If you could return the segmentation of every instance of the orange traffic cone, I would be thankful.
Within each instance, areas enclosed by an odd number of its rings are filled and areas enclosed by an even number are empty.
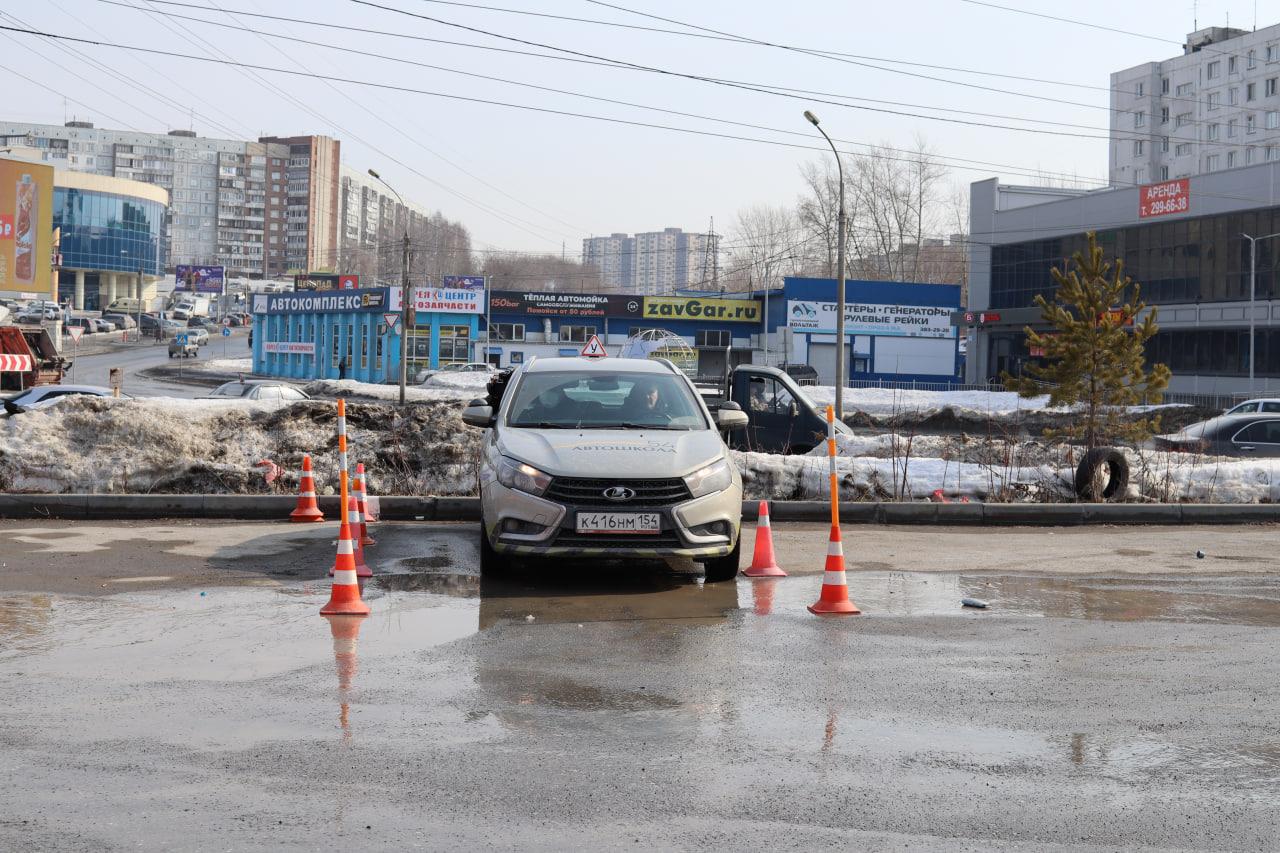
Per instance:
[[[378,514],[374,510],[370,503],[369,495],[370,485],[362,463],[359,465],[359,470],[362,475],[361,480],[361,493],[362,505],[361,510],[363,519],[366,525],[375,523],[379,521]]]
[[[357,573],[357,577],[364,578],[372,577],[373,573],[365,560],[359,532],[360,528],[360,515],[356,496],[354,492],[348,496],[347,503],[346,524],[350,527],[353,551],[353,560]],[[342,557],[339,553],[339,557],[334,566],[330,571],[330,575],[334,576]]]
[[[359,538],[361,547],[376,545],[376,541],[369,535],[367,525],[367,509],[364,484],[364,467],[362,463],[357,463],[354,485],[354,491],[360,515]]]
[[[780,581],[775,577],[758,579],[752,582],[753,609],[756,616],[769,616],[772,612],[775,592],[775,588]]]
[[[861,612],[849,597],[839,526],[833,524],[830,533],[828,554],[826,559],[823,583],[818,602],[808,607],[809,612],[820,615],[860,615]]]
[[[320,610],[321,615],[347,615],[364,616],[371,612],[369,607],[361,598],[354,555],[355,545],[347,515],[344,514],[340,524],[337,548],[337,557],[333,573],[333,580],[330,601]]]
[[[776,564],[772,539],[768,502],[761,500],[759,506],[759,511],[752,564],[743,574],[747,577],[784,577],[788,574]]]
[[[297,506],[290,516],[290,520],[294,522],[322,522],[324,518],[322,513],[318,506],[310,456],[304,454]]]

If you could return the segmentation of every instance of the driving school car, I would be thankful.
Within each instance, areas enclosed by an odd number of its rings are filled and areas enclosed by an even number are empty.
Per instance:
[[[639,558],[684,557],[704,563],[708,582],[734,578],[739,566],[742,481],[720,433],[747,425],[747,417],[735,403],[726,403],[713,417],[688,379],[666,360],[554,358],[533,360],[512,373],[496,413],[486,400],[475,400],[462,414],[466,424],[487,428],[480,471],[482,572],[502,571],[513,556]]]

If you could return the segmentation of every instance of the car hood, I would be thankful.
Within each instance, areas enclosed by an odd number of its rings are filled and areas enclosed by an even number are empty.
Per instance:
[[[582,477],[603,477],[668,478],[684,476],[725,455],[725,446],[717,433],[710,430],[642,430],[532,429],[507,427],[500,429],[497,444],[501,454],[527,463],[551,475]]]

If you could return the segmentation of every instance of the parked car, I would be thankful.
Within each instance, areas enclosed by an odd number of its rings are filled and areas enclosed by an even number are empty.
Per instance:
[[[225,399],[236,398],[255,401],[293,402],[310,399],[308,395],[293,386],[284,383],[267,380],[228,381],[200,399]]]
[[[466,373],[481,373],[494,374],[498,372],[497,368],[490,364],[478,362],[449,364],[435,370],[425,369],[419,371],[416,378],[419,385],[436,375],[443,374]]]
[[[814,386],[818,384],[818,372],[813,366],[806,364],[787,364],[782,367],[782,370],[795,381],[797,385],[804,386]]]
[[[1270,398],[1259,398],[1245,401],[1227,410],[1224,414],[1229,415],[1257,413],[1280,413],[1280,399]]]
[[[208,345],[210,338],[210,332],[204,328],[198,327],[187,327],[183,330],[190,340],[194,341],[197,345],[202,346]]]
[[[82,328],[85,333],[96,333],[99,329],[95,318],[81,317],[73,317],[66,320],[63,325],[63,334],[68,336],[70,328],[75,327]]]
[[[218,326],[212,319],[204,316],[192,316],[187,322],[188,328],[198,328],[209,329]]]
[[[501,573],[514,557],[563,558],[594,554],[603,559],[645,559],[682,557],[704,562],[706,581],[730,581],[739,572],[742,480],[720,432],[747,427],[748,418],[736,404],[727,402],[712,416],[687,378],[667,361],[641,359],[546,358],[533,360],[512,372],[500,400],[476,399],[462,414],[465,424],[493,430],[484,442],[479,475],[482,522],[480,538],[481,574]]]
[[[3,399],[3,406],[6,412],[11,415],[50,407],[60,401],[72,396],[86,396],[111,397],[115,395],[110,388],[88,385],[68,385],[56,384],[38,386],[8,396]],[[128,399],[127,395],[121,394],[121,398]]]
[[[184,332],[174,335],[170,340],[168,344],[168,357],[171,359],[177,357],[187,358],[190,357],[198,357],[199,353],[199,345],[194,339]]]
[[[1176,433],[1157,436],[1152,440],[1159,449],[1213,455],[1280,457],[1280,409],[1273,413],[1228,414],[1190,425]]]
[[[129,330],[137,328],[137,322],[134,316],[118,313],[103,313],[102,319],[113,324],[116,329],[123,330]]]
[[[61,311],[55,308],[27,308],[17,315],[16,322],[20,324],[39,324],[46,321],[52,321],[60,319]]]
[[[97,332],[102,333],[109,333],[115,331],[117,327],[111,321],[105,320],[99,317],[94,318],[90,318],[94,324]]]
[[[140,300],[133,298],[119,298],[112,301],[107,307],[106,311],[114,313],[120,313],[132,315],[136,315],[144,306],[140,305]]]

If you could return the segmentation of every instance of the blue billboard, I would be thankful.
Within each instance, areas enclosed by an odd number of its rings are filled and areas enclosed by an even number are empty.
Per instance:
[[[475,276],[445,275],[442,277],[444,289],[463,289],[483,291],[485,286],[485,276]]]
[[[210,294],[223,294],[225,269],[223,266],[184,265],[175,265],[175,289],[179,290]]]

